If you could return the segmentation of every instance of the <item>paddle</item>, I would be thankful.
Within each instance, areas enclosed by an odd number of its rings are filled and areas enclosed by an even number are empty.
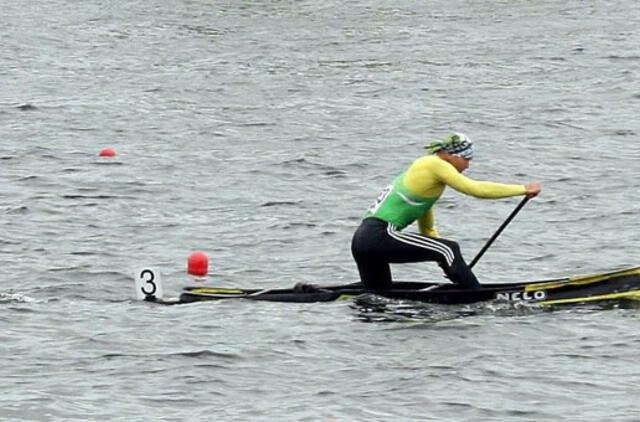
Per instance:
[[[493,243],[501,233],[528,201],[531,197],[525,196],[519,204],[493,235],[487,242],[475,257],[470,264],[469,266],[470,270],[479,260]]]

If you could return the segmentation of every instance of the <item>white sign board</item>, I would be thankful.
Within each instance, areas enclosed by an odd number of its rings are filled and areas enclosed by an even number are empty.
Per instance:
[[[146,267],[135,272],[135,283],[136,295],[139,300],[154,299],[163,299],[163,292],[160,272],[152,268]]]

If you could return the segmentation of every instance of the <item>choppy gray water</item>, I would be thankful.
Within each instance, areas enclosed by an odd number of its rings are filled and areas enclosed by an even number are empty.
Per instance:
[[[352,303],[306,305],[233,302],[164,308],[134,301],[132,272],[143,264],[161,268],[169,296],[186,284],[185,261],[191,250],[203,249],[211,256],[211,284],[266,287],[289,286],[296,282],[343,283],[358,278],[349,253],[349,240],[363,212],[384,185],[416,157],[427,140],[451,130],[467,132],[478,144],[471,177],[509,182],[542,181],[544,194],[528,205],[476,267],[480,280],[505,282],[598,271],[640,264],[640,142],[640,4],[635,1],[368,1],[71,1],[23,2],[0,0],[0,136],[0,360],[0,420],[4,420],[437,421],[638,420],[640,313],[633,309],[502,312],[489,307],[478,312],[433,308],[429,316],[368,323]],[[519,200],[480,201],[448,191],[438,208],[440,234],[459,240],[468,258],[475,254]],[[441,279],[437,265],[421,264],[394,268],[398,279]],[[114,159],[99,159],[97,152],[111,146],[120,154]]]

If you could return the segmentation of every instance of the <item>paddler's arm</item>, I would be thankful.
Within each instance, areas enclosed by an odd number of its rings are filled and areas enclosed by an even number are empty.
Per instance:
[[[477,181],[469,178],[460,173],[450,164],[443,160],[437,160],[434,167],[436,173],[436,177],[443,183],[460,192],[479,198],[502,198],[527,194],[527,185],[506,184],[483,181]]]
[[[432,206],[418,221],[419,231],[423,234],[432,237],[436,237],[436,238],[440,237],[435,224],[435,215]]]

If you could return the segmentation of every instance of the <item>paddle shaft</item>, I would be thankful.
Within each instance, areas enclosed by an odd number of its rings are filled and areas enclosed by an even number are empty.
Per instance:
[[[470,269],[474,267],[474,266],[498,237],[501,233],[512,220],[529,200],[530,198],[526,196],[525,197],[514,210],[482,248],[472,261],[469,266]]]

